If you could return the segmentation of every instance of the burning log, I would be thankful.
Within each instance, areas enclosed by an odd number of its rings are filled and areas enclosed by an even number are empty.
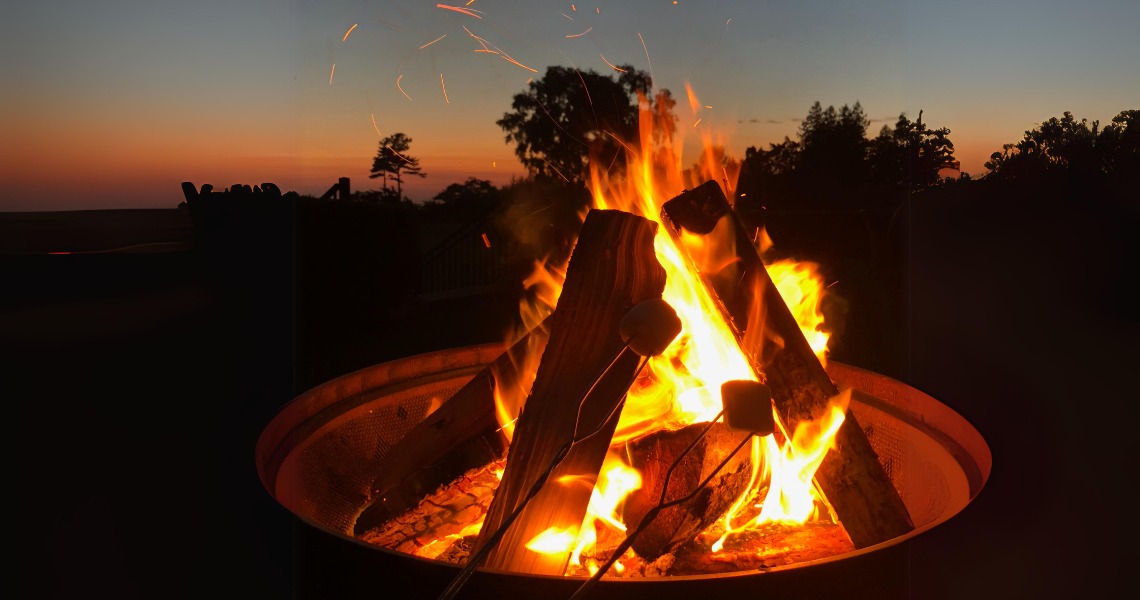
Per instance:
[[[504,455],[507,442],[496,417],[495,387],[524,386],[530,382],[521,381],[517,366],[528,353],[542,353],[549,336],[549,318],[527,333],[492,363],[480,371],[438,409],[429,415],[393,446],[378,464],[370,502],[358,517],[353,532],[359,535],[382,525],[418,502],[442,484],[452,480],[469,469],[480,467]]]
[[[722,304],[722,311],[754,369],[765,375],[781,419],[790,433],[801,422],[819,419],[826,409],[829,399],[837,394],[838,390],[813,352],[797,323],[769,276],[748,236],[717,183],[709,181],[663,204],[663,225],[680,246],[686,248],[685,233],[705,236],[717,229],[735,243],[735,260],[719,273],[702,273],[702,279]],[[909,513],[853,414],[849,410],[833,444],[814,476],[855,546],[862,548],[905,534],[914,528]],[[752,313],[758,305],[764,313]]]
[[[709,424],[698,423],[673,431],[661,431],[641,437],[626,444],[632,467],[641,473],[643,485],[626,499],[622,518],[628,524],[639,524],[660,501],[667,471],[688,447],[695,443],[692,449],[677,465],[670,474],[664,496],[666,500],[684,497],[699,486],[719,465],[744,434],[732,431],[719,422],[712,424],[707,434],[700,436]],[[751,471],[748,453],[739,451],[694,498],[681,504],[665,508],[647,526],[638,525],[640,531],[631,546],[642,559],[652,561],[690,541],[719,518],[748,487]]]
[[[564,574],[570,552],[545,554],[527,549],[526,544],[550,528],[576,531],[583,521],[593,487],[611,442],[623,401],[641,358],[626,348],[619,328],[629,307],[662,295],[666,273],[656,260],[653,244],[657,223],[626,212],[595,209],[587,214],[566,272],[566,279],[555,311],[550,318],[550,335],[531,391],[515,429],[503,478],[492,502],[477,544],[477,551],[490,542],[484,565],[493,569],[552,575]],[[559,462],[564,446],[577,436],[596,431],[593,435],[574,444]],[[544,479],[547,483],[531,498],[531,489]]]

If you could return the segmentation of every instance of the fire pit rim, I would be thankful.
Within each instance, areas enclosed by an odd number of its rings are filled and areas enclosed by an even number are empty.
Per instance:
[[[370,544],[344,532],[337,531],[300,514],[282,502],[274,490],[278,471],[285,457],[294,448],[288,443],[300,431],[315,431],[328,422],[327,409],[335,405],[357,405],[384,394],[401,388],[429,383],[435,374],[440,380],[475,373],[506,350],[504,343],[489,343],[423,353],[376,364],[350,372],[310,388],[279,409],[267,422],[256,443],[255,456],[258,475],[263,487],[277,503],[313,530],[336,537],[362,549],[457,572],[461,567],[452,563],[412,555]],[[855,388],[854,401],[888,413],[927,434],[935,434],[939,443],[957,446],[948,449],[965,471],[970,486],[968,504],[976,498],[988,480],[992,466],[992,455],[983,437],[971,423],[951,408],[908,384],[878,373],[836,361],[828,361],[827,370],[836,381]],[[964,506],[915,528],[906,534],[868,547],[827,557],[764,568],[710,574],[606,579],[605,584],[635,585],[639,583],[737,578],[802,569],[868,555],[901,544],[954,518],[964,510]],[[583,576],[537,575],[481,568],[477,571],[498,576],[560,580],[586,580]],[[935,425],[954,429],[954,436],[948,435]],[[413,383],[404,384],[411,377],[417,377]],[[853,382],[861,382],[868,390]]]

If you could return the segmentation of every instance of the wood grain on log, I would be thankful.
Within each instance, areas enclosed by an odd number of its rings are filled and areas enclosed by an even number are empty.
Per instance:
[[[549,474],[546,484],[502,533],[502,538],[486,552],[486,568],[541,574],[562,575],[570,553],[541,554],[524,546],[540,533],[552,527],[577,530],[583,520],[592,489],[610,443],[620,412],[614,410],[623,400],[639,362],[637,354],[625,351],[585,400],[584,395],[624,346],[619,330],[621,320],[629,308],[645,300],[662,296],[666,273],[656,260],[653,243],[658,224],[638,216],[614,210],[592,210],[587,214],[567,269],[565,282],[556,309],[549,319],[550,335],[531,392],[516,425],[504,475],[480,534],[479,547],[487,543],[525,500],[534,484]],[[560,450],[576,433],[582,434],[599,428],[598,434],[574,445],[552,471],[548,469]]]
[[[722,308],[753,368],[765,377],[781,419],[790,433],[801,422],[819,419],[838,390],[809,346],[796,321],[769,276],[747,233],[737,218],[717,183],[710,181],[665,203],[663,207],[663,224],[676,242],[684,248],[682,230],[702,236],[715,232],[728,238],[719,242],[732,244],[736,258],[720,273],[702,273],[702,278],[722,304]],[[848,411],[844,422],[816,474],[816,479],[843,526],[857,548],[863,548],[905,534],[914,528],[907,509],[853,414]]]
[[[643,487],[631,493],[624,504],[623,519],[627,525],[641,529],[632,547],[639,556],[650,561],[687,543],[718,519],[746,489],[750,480],[751,463],[748,452],[740,451],[692,500],[662,510],[650,524],[643,528],[639,526],[640,521],[661,499],[665,476],[670,467],[691,443],[696,442],[692,450],[672,471],[664,501],[685,497],[707,478],[746,433],[730,431],[721,423],[714,423],[703,438],[696,439],[709,423],[697,423],[678,430],[656,432],[628,442],[627,451],[632,467],[641,473]]]

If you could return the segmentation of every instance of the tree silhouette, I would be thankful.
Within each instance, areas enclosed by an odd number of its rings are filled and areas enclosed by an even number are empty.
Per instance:
[[[405,176],[427,177],[420,167],[419,159],[407,155],[412,139],[400,131],[380,140],[377,154],[374,158],[369,177],[374,178],[383,177],[384,188],[387,192],[389,179],[396,183],[396,194],[398,198],[402,198],[402,185]]]
[[[950,132],[949,128],[929,129],[922,119],[922,110],[916,121],[910,121],[904,113],[900,114],[893,129],[885,124],[877,137],[870,142],[868,156],[872,178],[877,182],[891,185],[900,184],[907,190],[916,190],[931,186],[941,180],[940,171],[946,168],[956,168],[959,164],[954,157],[954,144],[948,137]]]
[[[859,183],[865,171],[866,142],[865,133],[869,122],[859,102],[850,107],[845,105],[837,111],[833,105],[824,110],[818,101],[813,104],[799,130],[801,152],[799,168],[814,176],[847,184]]]
[[[1113,173],[1128,172],[1140,166],[1140,110],[1125,110],[1112,119],[1112,123],[1101,130],[1098,121],[1078,120],[1067,110],[1061,118],[1053,117],[1031,130],[1025,132],[1023,138],[1016,143],[1004,144],[1001,152],[994,152],[984,166],[991,171],[989,175],[1004,178],[1039,177],[1050,172],[1065,172],[1085,176],[1101,173]]]
[[[434,196],[432,200],[426,203],[423,208],[430,213],[435,213],[465,220],[471,220],[484,215],[499,204],[502,196],[500,190],[494,186],[492,181],[470,177],[465,182],[451,184]]]
[[[568,67],[550,66],[542,78],[531,80],[526,91],[513,96],[512,110],[496,123],[506,132],[506,142],[516,144],[516,154],[532,176],[557,178],[573,184],[584,183],[591,160],[606,170],[624,168],[624,144],[638,139],[639,101],[651,103],[659,123],[673,125],[672,107],[675,103],[667,89],[659,91],[653,99],[647,99],[652,82],[648,73],[626,66],[619,67],[616,77],[603,76],[592,70],[582,71]],[[673,130],[666,128],[665,135],[671,135]]]

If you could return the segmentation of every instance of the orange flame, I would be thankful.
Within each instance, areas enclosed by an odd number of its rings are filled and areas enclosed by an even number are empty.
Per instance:
[[[651,358],[638,381],[630,388],[607,461],[598,480],[586,518],[577,532],[545,531],[527,546],[536,552],[571,553],[571,564],[579,565],[582,552],[597,543],[598,530],[624,531],[619,508],[625,496],[642,482],[619,458],[625,442],[648,433],[716,419],[721,411],[720,385],[732,379],[758,380],[757,375],[700,276],[730,275],[737,263],[730,221],[723,220],[709,235],[699,236],[682,232],[682,249],[662,227],[654,240],[655,255],[667,274],[663,298],[675,309],[683,325],[680,335],[662,355]],[[590,185],[594,208],[624,210],[659,222],[662,203],[703,181],[718,180],[731,198],[740,166],[724,153],[724,146],[713,139],[710,126],[702,129],[704,151],[692,170],[683,169],[680,132],[675,137],[672,116],[654,110],[648,98],[640,96],[640,153],[627,146],[629,166],[623,175],[614,175],[601,168],[591,168]],[[752,484],[725,516],[726,535],[769,522],[800,522],[821,517],[817,507],[827,503],[813,483],[813,476],[843,418],[850,396],[839,395],[819,423],[801,423],[793,434],[772,435],[752,438]],[[827,335],[819,309],[824,289],[815,265],[790,261],[768,265],[769,274],[822,362],[826,354]],[[555,308],[562,278],[549,277],[550,267],[540,262],[526,285],[538,287],[522,311],[524,328],[534,327]],[[501,398],[500,418],[505,428],[515,419],[526,396]],[[693,115],[703,107],[690,87],[685,86]],[[532,381],[540,359],[527,357],[534,361],[525,380]],[[761,316],[765,307],[755,306],[753,312]]]

